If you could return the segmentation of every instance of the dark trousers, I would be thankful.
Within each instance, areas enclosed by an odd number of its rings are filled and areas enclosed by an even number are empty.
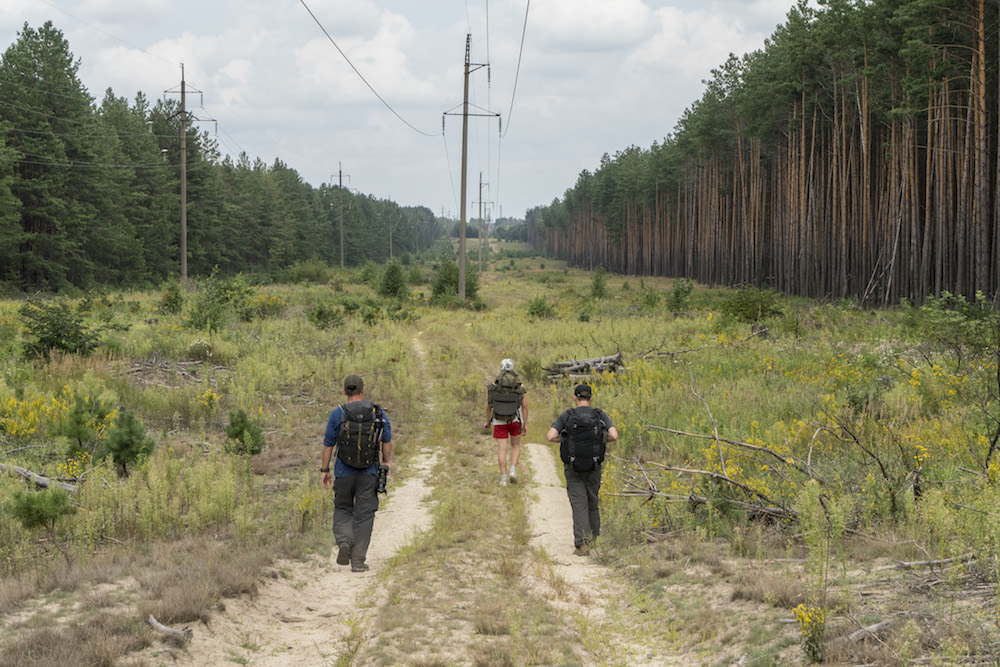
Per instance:
[[[567,487],[567,491],[572,511],[574,539],[575,546],[579,547],[585,543],[590,542],[600,534],[600,522],[599,494],[602,478],[601,464],[597,464],[593,471],[585,472],[575,472],[569,464],[563,464]]]
[[[351,560],[354,565],[365,561],[371,538],[375,514],[378,508],[377,487],[377,477],[366,472],[361,472],[334,479],[334,508],[333,531],[338,547],[345,546],[351,547]]]

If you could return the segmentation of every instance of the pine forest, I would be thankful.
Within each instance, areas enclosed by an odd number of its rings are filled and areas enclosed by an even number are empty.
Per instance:
[[[1000,54],[997,2],[984,0],[820,0],[818,8],[801,1],[761,50],[729,60],[713,71],[702,98],[690,106],[669,137],[645,150],[634,146],[604,156],[596,172],[584,171],[562,198],[528,211],[533,237],[548,253],[580,266],[633,275],[683,276],[711,285],[752,285],[815,298],[850,298],[868,305],[895,304],[904,298],[920,302],[930,294],[996,295],[1000,279],[1000,117],[997,91]]]
[[[179,98],[150,102],[141,92],[132,103],[108,90],[98,104],[77,78],[78,64],[61,32],[48,23],[37,30],[26,25],[17,40],[0,58],[0,283],[15,291],[56,291],[100,285],[128,287],[156,284],[178,273],[180,250],[180,143],[181,114]],[[275,276],[297,264],[318,260],[326,264],[354,266],[428,249],[445,234],[445,223],[425,207],[405,207],[336,185],[311,186],[279,159],[270,165],[241,153],[238,159],[221,158],[209,124],[204,129],[189,121],[185,129],[188,264],[192,275],[251,273]]]

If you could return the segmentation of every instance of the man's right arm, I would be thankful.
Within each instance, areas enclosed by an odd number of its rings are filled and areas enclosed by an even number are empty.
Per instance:
[[[547,436],[547,440],[550,442],[559,442],[561,438],[560,430],[563,426],[563,415],[560,416],[552,425],[548,431]]]
[[[613,425],[610,418],[606,413],[602,413],[603,419],[607,428],[607,441],[614,441],[618,439],[618,433],[616,429]]]

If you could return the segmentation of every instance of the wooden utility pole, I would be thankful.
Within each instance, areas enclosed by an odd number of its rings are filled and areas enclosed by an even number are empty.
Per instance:
[[[343,175],[340,161],[338,164],[338,182],[339,186],[338,190],[339,212],[339,231],[340,253],[340,266],[343,270],[345,266],[344,241],[344,229],[343,206],[342,198],[343,186]]]
[[[186,168],[186,129],[187,125],[186,102],[186,92],[184,72],[184,66],[182,62],[181,67],[182,74],[180,90],[181,100],[180,123],[180,195],[181,201],[180,224],[180,253],[181,279],[182,283],[187,281],[187,206]]]
[[[484,203],[490,204],[493,202],[482,200],[482,194],[483,186],[489,184],[482,181],[482,172],[480,172],[479,193],[479,251],[478,255],[479,273],[482,274],[483,270],[483,264],[484,248],[489,228],[489,224],[484,224],[483,207]]]
[[[467,169],[468,119],[468,103],[471,35],[467,34],[464,67],[463,123],[462,140],[461,179],[459,246],[459,262],[458,293],[459,299],[464,301],[466,294],[465,276],[466,272],[466,203]]]
[[[180,225],[180,271],[182,284],[186,282],[188,277],[187,264],[187,206],[186,159],[187,148],[186,135],[188,116],[186,108],[186,94],[187,90],[184,72],[184,64],[181,63],[181,77],[180,90],[169,90],[164,93],[180,93],[181,107],[177,115],[180,120]],[[192,89],[192,91],[201,94],[199,90]],[[213,120],[193,118],[195,120]]]
[[[463,124],[461,169],[461,192],[459,236],[459,276],[458,295],[460,299],[464,300],[466,296],[465,282],[466,268],[466,228],[467,164],[468,142],[468,119],[470,115],[477,116],[477,115],[499,117],[498,113],[469,113],[468,95],[469,91],[469,73],[487,65],[481,64],[474,64],[470,63],[471,43],[471,35],[467,35],[464,68],[464,89],[462,110]],[[444,115],[450,115],[447,111]]]

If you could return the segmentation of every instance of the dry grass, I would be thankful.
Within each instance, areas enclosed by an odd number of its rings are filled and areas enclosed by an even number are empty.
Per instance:
[[[743,600],[762,603],[785,609],[792,609],[805,601],[805,585],[800,573],[796,572],[766,570],[762,568],[751,566],[744,570],[735,577],[734,588],[731,599],[735,601]]]
[[[99,667],[118,665],[121,658],[151,645],[154,640],[152,630],[139,617],[108,614],[100,614],[88,621],[61,626],[52,626],[21,632],[6,641],[0,649],[0,663],[8,667],[23,667],[42,665],[85,665]]]
[[[496,636],[509,635],[511,631],[511,625],[509,615],[510,604],[502,596],[491,595],[480,601],[475,607],[473,613],[473,625],[477,634]]]

